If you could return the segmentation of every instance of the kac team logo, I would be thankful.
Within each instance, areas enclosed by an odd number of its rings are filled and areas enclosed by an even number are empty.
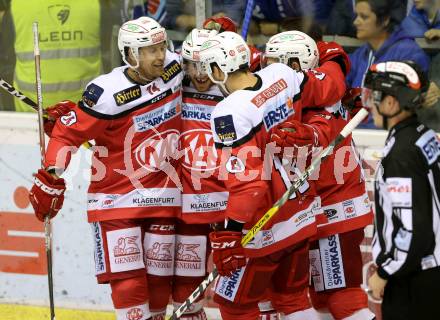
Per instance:
[[[126,316],[127,320],[140,320],[142,319],[144,315],[142,310],[139,308],[136,307],[129,309],[126,314]]]
[[[180,137],[183,150],[183,158],[182,165],[186,168],[191,170],[200,171],[214,170],[218,168],[217,161],[217,152],[215,148],[212,134],[210,130],[206,129],[198,129],[194,130],[190,130],[186,132]]]
[[[134,151],[135,158],[139,165],[151,172],[157,172],[165,168],[167,164],[177,153],[177,149],[179,136],[179,132],[175,129],[171,129],[160,133],[158,132],[140,144]]]

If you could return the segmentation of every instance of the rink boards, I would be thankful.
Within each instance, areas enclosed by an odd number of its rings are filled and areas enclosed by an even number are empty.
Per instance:
[[[40,164],[37,123],[36,115],[0,112],[0,283],[0,320],[13,319],[48,319],[48,296],[43,224],[36,220],[27,199],[27,190],[32,184],[32,173],[36,171]],[[110,297],[109,287],[105,285],[98,286],[94,277],[93,244],[91,228],[86,221],[86,194],[89,176],[90,152],[83,148],[73,158],[69,169],[64,175],[68,188],[63,209],[53,221],[53,260],[55,305],[63,310],[57,311],[57,319],[114,319]],[[384,131],[357,130],[353,135],[361,156],[366,160],[367,168],[373,168],[380,156],[380,150],[387,135]],[[366,228],[366,238],[362,246],[366,272],[371,260],[370,246],[372,233],[372,225]],[[208,315],[210,319],[218,318],[218,309],[210,309]],[[373,170],[367,170],[367,181],[371,181]],[[208,301],[211,301],[212,290],[209,290]],[[209,302],[210,308],[215,306]]]

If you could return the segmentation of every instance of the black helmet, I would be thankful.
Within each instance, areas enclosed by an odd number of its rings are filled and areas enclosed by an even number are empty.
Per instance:
[[[364,82],[364,87],[376,91],[382,92],[382,98],[389,94],[398,100],[401,107],[403,109],[412,111],[419,107],[423,101],[423,97],[422,94],[427,91],[429,83],[425,74],[417,64],[412,61],[390,61],[372,65],[367,72]]]

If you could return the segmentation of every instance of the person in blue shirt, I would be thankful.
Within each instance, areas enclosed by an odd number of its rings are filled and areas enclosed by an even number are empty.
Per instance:
[[[428,40],[432,40],[440,38],[440,4],[435,0],[416,0],[408,16],[403,20],[401,25],[408,35],[412,36],[415,38],[420,38],[424,37],[428,39]]]
[[[425,73],[429,67],[429,58],[423,50],[418,46],[413,37],[407,35],[405,31],[398,26],[398,19],[395,18],[393,9],[391,2],[386,0],[357,0],[355,7],[356,18],[354,22],[356,29],[356,35],[358,39],[366,41],[364,45],[360,47],[350,55],[352,67],[347,77],[347,85],[350,87],[361,87],[366,73],[371,64],[388,61],[398,61],[411,60],[417,63]],[[365,128],[376,128],[370,116],[367,122],[359,127]]]

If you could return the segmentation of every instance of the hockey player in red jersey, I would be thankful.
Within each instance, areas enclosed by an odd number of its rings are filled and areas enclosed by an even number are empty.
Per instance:
[[[144,17],[123,23],[119,31],[118,46],[126,66],[116,68],[111,72],[95,79],[88,84],[78,105],[71,103],[69,112],[58,119],[52,131],[45,158],[45,168],[38,171],[30,196],[37,217],[41,220],[48,214],[53,217],[62,206],[65,183],[59,176],[69,164],[70,154],[85,141],[94,139],[97,145],[93,149],[92,175],[88,195],[88,220],[91,224],[95,243],[95,263],[98,283],[109,283],[112,291],[112,298],[118,320],[137,319],[163,319],[169,299],[174,268],[175,236],[175,220],[180,210],[181,201],[180,184],[173,157],[177,150],[180,131],[181,85],[183,74],[179,55],[167,51],[167,37],[165,29],[151,18]]]
[[[217,180],[218,161],[210,128],[210,116],[216,104],[223,99],[223,95],[218,88],[201,69],[199,58],[200,49],[203,42],[219,33],[215,30],[193,29],[183,42],[181,52],[185,74],[183,85],[181,134],[180,139],[181,156],[182,208],[180,219],[176,232],[176,245],[175,274],[173,288],[173,301],[176,308],[180,306],[205,277],[207,273],[207,260],[211,251],[208,236],[211,229],[210,224],[219,222],[224,220],[223,213],[227,205],[228,194],[222,181]],[[207,318],[203,308],[203,299],[194,303],[192,307],[183,314],[180,319],[193,320],[202,320]]]
[[[320,169],[314,177],[322,208],[328,222],[318,225],[317,239],[311,243],[310,254],[312,284],[310,293],[314,307],[318,309],[328,309],[335,319],[369,320],[374,318],[374,314],[368,310],[368,301],[366,293],[361,289],[362,277],[362,260],[360,245],[364,237],[364,227],[372,223],[372,211],[367,194],[360,161],[357,154],[350,134],[346,139],[337,146],[331,155],[321,163]],[[339,102],[324,109],[328,112],[327,126],[313,120],[322,112],[311,108],[304,110],[302,122],[293,121],[283,123],[274,130],[272,139],[280,147],[314,145],[313,133],[327,131],[326,136],[333,140],[350,119],[348,113]],[[315,41],[307,35],[298,31],[288,31],[272,36],[266,46],[265,58],[273,62],[281,62],[298,71],[318,67],[318,57],[312,53],[318,51]],[[320,62],[326,61],[328,54],[332,55],[338,50],[334,45],[323,42],[318,42]],[[332,269],[325,267],[331,263]],[[307,136],[304,132],[311,132]]]
[[[283,64],[274,64],[254,74],[249,71],[250,52],[245,42],[237,33],[223,32],[204,43],[200,55],[203,68],[228,97],[217,105],[211,117],[211,127],[214,133],[214,140],[222,157],[226,154],[227,160],[221,163],[219,175],[224,175],[229,197],[225,215],[225,230],[210,233],[214,262],[220,275],[216,288],[215,301],[219,303],[222,319],[255,319],[259,317],[258,301],[263,300],[267,287],[274,286],[274,292],[281,294],[292,293],[303,291],[308,285],[308,238],[316,234],[316,224],[314,214],[314,196],[308,193],[309,185],[305,184],[255,236],[244,249],[240,243],[244,231],[249,230],[285,191],[290,182],[288,173],[271,154],[270,134],[274,126],[300,114],[303,105],[324,105],[333,104],[341,98],[345,89],[344,76],[340,64],[344,56],[335,57],[335,61],[328,61],[321,68],[319,78],[312,73],[295,72]],[[287,316],[294,311],[284,302],[274,301],[275,307]]]

